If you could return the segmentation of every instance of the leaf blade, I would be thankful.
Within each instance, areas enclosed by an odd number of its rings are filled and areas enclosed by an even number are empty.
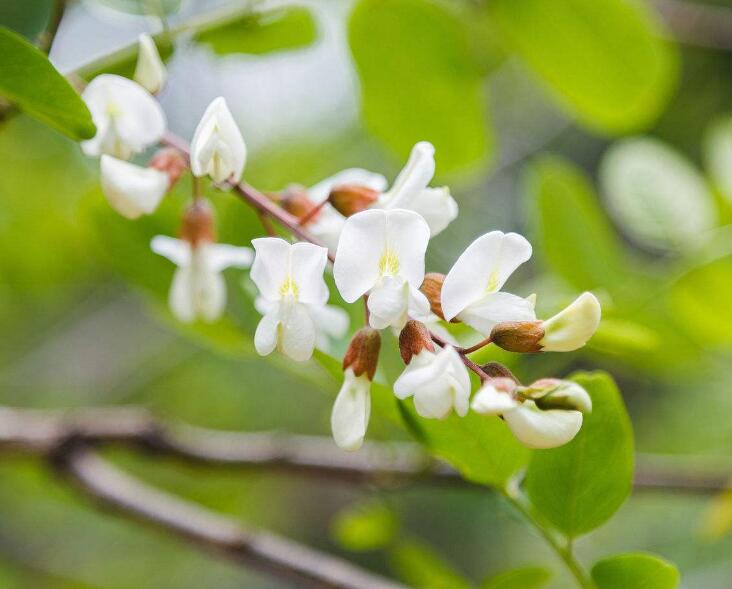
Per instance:
[[[630,553],[610,557],[597,562],[591,570],[592,577],[599,589],[625,589],[631,587],[635,589],[674,589],[678,586],[680,579],[679,573],[675,566],[660,558],[650,554],[642,553]]]

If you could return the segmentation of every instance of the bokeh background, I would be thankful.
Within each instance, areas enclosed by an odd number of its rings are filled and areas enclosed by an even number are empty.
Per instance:
[[[535,1],[317,0],[299,3],[112,0],[70,1],[50,56],[61,72],[92,75],[106,64],[123,72],[128,63],[103,57],[134,42],[139,32],[180,31],[166,50],[170,80],[160,97],[172,130],[188,139],[210,99],[225,95],[251,151],[244,177],[262,190],[278,191],[293,181],[307,186],[347,166],[366,167],[394,178],[414,142],[427,138],[437,145],[437,184],[449,184],[462,213],[429,247],[428,269],[443,272],[475,236],[493,229],[521,231],[534,243],[535,259],[511,281],[512,293],[539,293],[538,311],[546,317],[586,288],[598,294],[604,305],[603,323],[588,348],[578,353],[519,358],[490,351],[526,379],[598,367],[610,371],[619,383],[634,424],[637,450],[648,460],[702,473],[732,473],[732,227],[732,4],[676,1]],[[184,181],[154,217],[130,223],[114,214],[100,195],[96,162],[84,157],[77,144],[22,114],[0,124],[0,402],[6,405],[49,408],[144,404],[165,418],[221,429],[328,434],[329,412],[339,383],[313,363],[304,365],[257,356],[250,341],[258,318],[246,272],[228,271],[230,310],[216,326],[186,328],[174,322],[164,303],[174,267],[148,250],[151,235],[174,233],[190,187]],[[149,481],[216,510],[349,558],[415,586],[460,588],[514,565],[547,564],[556,572],[552,588],[569,586],[548,548],[491,492],[423,486],[384,490],[286,476],[184,467],[161,460],[116,452],[113,460]],[[11,589],[111,589],[276,588],[287,586],[206,557],[156,532],[93,509],[35,459],[0,458],[0,587]],[[656,552],[680,566],[686,589],[729,589],[732,576],[732,496],[660,491],[635,492],[612,521],[576,544],[579,556],[587,560],[630,549]],[[226,194],[214,196],[221,241],[242,245],[261,232],[255,214]],[[45,25],[51,3],[44,0],[1,0],[0,21],[33,38]],[[375,417],[369,437],[406,440],[405,433]],[[211,10],[229,24],[188,30],[188,24],[210,19]],[[333,355],[340,355],[346,342],[333,342]]]

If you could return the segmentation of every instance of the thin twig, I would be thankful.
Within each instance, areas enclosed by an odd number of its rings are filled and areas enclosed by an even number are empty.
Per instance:
[[[65,12],[66,4],[66,0],[54,0],[48,24],[46,28],[39,36],[37,43],[38,48],[42,51],[47,54],[50,52],[53,43],[55,39]]]

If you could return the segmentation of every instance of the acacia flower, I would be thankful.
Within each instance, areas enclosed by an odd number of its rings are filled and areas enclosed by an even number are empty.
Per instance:
[[[199,319],[208,322],[213,322],[223,314],[226,302],[226,288],[222,273],[228,267],[247,268],[251,263],[253,254],[250,248],[214,243],[211,212],[206,204],[198,203],[189,208],[184,219],[181,240],[165,236],[155,236],[150,245],[154,252],[167,258],[178,266],[174,276],[169,295],[169,305],[172,312],[180,321],[189,322]]]
[[[430,313],[429,301],[418,289],[424,279],[425,253],[429,239],[429,227],[421,216],[411,211],[396,209],[387,211],[371,209],[349,217],[344,226],[338,245],[333,271],[336,284],[344,300],[351,303],[368,292],[369,325],[378,330],[388,327],[402,328],[410,316],[416,319],[427,318]]]
[[[460,256],[444,279],[441,290],[441,305],[444,318],[449,321],[456,317],[487,337],[496,324],[508,321],[535,321],[534,303],[532,298],[526,299],[500,290],[506,281],[516,268],[530,258],[532,251],[531,244],[523,237],[515,233],[504,233],[500,231],[493,231],[476,238]]]
[[[255,238],[252,243],[256,252],[250,275],[269,309],[260,322],[256,330],[254,343],[259,354],[266,355],[277,349],[295,361],[305,361],[311,357],[316,342],[317,331],[312,307],[324,307],[329,295],[323,276],[327,258],[326,248],[303,242],[291,244],[280,238]]]
[[[148,34],[141,34],[138,39],[139,50],[138,51],[138,57],[133,77],[135,81],[152,94],[156,94],[162,89],[167,77],[166,70],[153,39]]]
[[[192,173],[198,177],[209,175],[215,182],[220,183],[229,180],[237,184],[240,180],[246,160],[247,152],[242,135],[231,114],[223,97],[218,97],[212,101],[204,113],[195,131],[190,147],[190,159]]]
[[[132,155],[159,141],[165,131],[166,125],[165,115],[157,101],[142,87],[134,81],[112,74],[102,74],[92,80],[81,95],[90,110],[97,132],[95,137],[81,143],[84,153],[90,156],[106,154],[122,159],[127,159]]]
[[[112,207],[123,216],[130,219],[135,219],[145,214],[150,214],[154,212],[169,188],[169,177],[166,173],[154,168],[146,168],[103,154],[101,158],[101,183],[103,192]]]

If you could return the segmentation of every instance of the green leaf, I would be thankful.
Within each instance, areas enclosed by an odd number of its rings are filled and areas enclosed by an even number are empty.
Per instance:
[[[236,53],[261,54],[281,50],[294,49],[312,44],[317,39],[317,25],[309,9],[302,7],[292,7],[259,14],[246,15],[222,26],[201,32],[194,37],[198,42],[209,45],[214,52],[221,55]]]
[[[561,2],[548,2],[544,0],[493,0],[489,5],[498,24],[510,45],[533,71],[544,81],[555,95],[586,125],[601,132],[619,134],[646,127],[659,115],[670,96],[677,78],[678,60],[675,49],[660,38],[661,30],[650,9],[633,0],[568,0]]]
[[[484,581],[481,585],[481,589],[538,589],[546,584],[551,579],[551,574],[547,569],[540,567],[526,567],[517,569],[506,571]]]
[[[525,173],[524,188],[528,197],[528,208],[533,218],[534,238],[537,254],[550,268],[577,289],[588,290],[599,287],[610,289],[622,283],[623,274],[620,247],[612,229],[599,206],[597,197],[585,174],[568,160],[555,156],[542,156],[528,166]]]
[[[470,583],[449,564],[444,561],[432,548],[425,544],[415,540],[401,542],[393,551],[391,560],[393,567],[401,578],[410,586],[419,589],[470,589]]]
[[[724,116],[714,121],[706,131],[703,144],[703,151],[705,166],[712,181],[721,194],[728,202],[732,204],[732,116]]]
[[[590,531],[606,521],[622,504],[631,490],[634,464],[632,427],[621,396],[612,378],[605,373],[579,373],[572,379],[584,387],[591,396],[593,403],[592,413],[585,416],[582,428],[573,441],[559,448],[534,452],[529,463],[526,480],[527,492],[534,506],[557,528],[571,537]]]
[[[96,131],[88,109],[77,93],[66,80],[53,66],[44,54],[19,35],[4,27],[0,27],[0,53],[3,57],[0,61],[0,95],[17,105],[31,116],[75,139],[87,139],[93,137]]]
[[[155,16],[164,16],[177,11],[181,4],[181,0],[92,0],[98,3],[112,9],[131,14]]]
[[[9,1],[0,2],[0,26],[5,26],[23,35],[32,42],[36,40],[37,37],[45,28],[50,15],[54,0],[34,0],[31,2]]]
[[[656,556],[642,553],[632,553],[610,557],[597,562],[591,570],[592,577],[599,589],[676,589],[680,581],[679,572],[675,566]]]
[[[438,172],[445,172],[485,162],[493,148],[491,135],[488,131],[481,69],[485,66],[478,62],[468,26],[452,10],[425,0],[359,0],[349,22],[349,41],[361,82],[363,116],[369,130],[402,158],[406,158],[414,144],[422,139],[430,141],[436,146]]]
[[[383,548],[391,542],[398,528],[398,524],[392,511],[379,502],[369,502],[369,503],[352,506],[338,513],[331,526],[331,535],[337,543],[347,550],[356,551],[368,551]]]
[[[657,140],[646,137],[639,137],[621,141],[612,146],[604,155],[600,171],[600,182],[611,213],[626,233],[639,242],[657,248],[676,249],[695,245],[716,225],[716,213],[713,198],[707,187],[704,179],[691,162],[667,145]]]

